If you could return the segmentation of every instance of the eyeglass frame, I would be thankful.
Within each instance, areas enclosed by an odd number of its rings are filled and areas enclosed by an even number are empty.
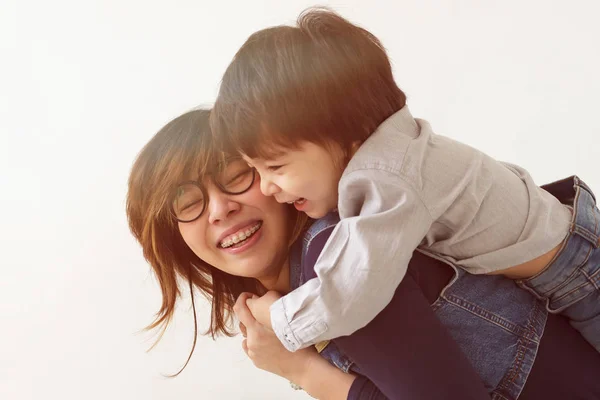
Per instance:
[[[245,193],[252,188],[256,180],[256,176],[257,172],[255,167],[251,167],[252,175],[252,179],[250,183],[247,188],[239,192],[232,192],[225,189],[222,184],[216,181],[213,176],[212,180],[215,185],[222,193],[229,195],[240,195]],[[203,207],[200,213],[194,218],[190,220],[181,220],[178,218],[173,206],[173,201],[176,195],[175,194],[170,202],[170,208],[171,214],[178,222],[183,223],[189,223],[193,222],[197,220],[203,215],[206,210],[207,205],[209,201],[203,201]],[[191,184],[196,186],[201,192],[204,198],[207,199],[209,198],[207,191],[204,185],[197,180],[190,180],[182,182],[175,187],[175,192],[182,186]]]

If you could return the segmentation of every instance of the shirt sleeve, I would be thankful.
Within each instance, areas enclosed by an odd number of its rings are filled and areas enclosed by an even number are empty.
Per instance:
[[[339,195],[339,211],[341,219],[329,239],[315,266],[316,277],[277,301],[271,307],[271,320],[274,331],[287,350],[293,351],[310,346],[320,341],[349,335],[368,324],[391,300],[398,285],[406,273],[408,263],[414,251],[425,236],[433,221],[431,216],[416,190],[395,173],[376,169],[364,169],[345,175],[340,182]]]

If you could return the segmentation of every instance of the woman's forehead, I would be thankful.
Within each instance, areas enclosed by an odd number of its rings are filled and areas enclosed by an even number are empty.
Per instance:
[[[241,156],[236,154],[234,155],[221,152],[215,152],[209,155],[206,154],[200,155],[194,160],[190,160],[182,170],[178,178],[178,183],[193,181],[196,182],[202,182],[207,179],[211,179],[218,173],[223,171],[234,162],[241,160]]]

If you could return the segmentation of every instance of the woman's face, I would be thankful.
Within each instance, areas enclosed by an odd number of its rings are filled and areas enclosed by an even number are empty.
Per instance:
[[[178,228],[185,242],[199,258],[216,268],[232,275],[259,279],[264,279],[278,276],[287,258],[290,228],[289,215],[290,209],[287,205],[278,203],[273,196],[266,197],[261,193],[258,173],[256,179],[248,191],[235,195],[225,193],[208,179],[203,183],[206,190],[206,208],[199,218],[192,222],[178,222]]]

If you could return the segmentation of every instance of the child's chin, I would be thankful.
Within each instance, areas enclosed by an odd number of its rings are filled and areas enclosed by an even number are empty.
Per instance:
[[[315,210],[311,210],[304,213],[312,219],[318,219],[322,218],[328,214],[328,212],[324,211]]]

